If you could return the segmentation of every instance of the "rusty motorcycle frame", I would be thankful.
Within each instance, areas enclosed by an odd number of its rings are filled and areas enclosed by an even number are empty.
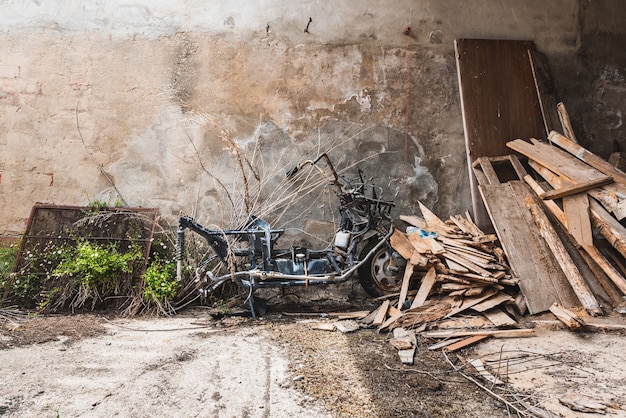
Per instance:
[[[337,173],[328,155],[324,153],[313,160],[307,160],[287,172],[287,178],[294,179],[306,166],[315,167],[330,182],[339,201],[338,208],[340,219],[333,241],[328,247],[319,250],[301,247],[278,248],[276,244],[285,230],[272,228],[269,223],[260,218],[252,216],[240,228],[229,230],[208,229],[188,216],[180,216],[177,234],[176,256],[178,263],[177,276],[181,277],[185,246],[185,231],[189,230],[205,239],[215,254],[195,267],[196,277],[207,284],[199,291],[205,296],[210,295],[226,282],[232,281],[247,292],[246,301],[254,318],[258,313],[252,293],[257,289],[271,287],[307,286],[344,283],[356,274],[364,290],[373,297],[399,291],[406,261],[393,250],[389,242],[393,229],[391,214],[394,202],[381,199],[382,189],[366,182],[362,171],[358,169],[358,177],[351,180]],[[215,274],[212,268],[218,260],[228,267],[220,274]],[[323,160],[329,176],[318,165]]]

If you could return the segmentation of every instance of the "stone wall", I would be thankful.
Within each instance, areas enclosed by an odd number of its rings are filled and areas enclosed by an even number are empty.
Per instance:
[[[594,1],[570,0],[505,0],[488,2],[446,1],[263,1],[59,1],[36,2],[0,0],[0,236],[19,236],[34,202],[81,206],[94,202],[159,208],[164,221],[174,225],[180,212],[196,216],[203,223],[231,227],[248,212],[260,213],[284,227],[318,232],[321,219],[333,221],[333,195],[322,186],[294,196],[284,172],[300,161],[328,151],[340,171],[351,174],[356,163],[398,204],[395,214],[415,213],[418,199],[444,217],[471,208],[453,43],[455,38],[531,39],[549,58],[556,82],[580,136],[605,157],[624,142],[621,114],[624,92],[623,14],[619,0]],[[313,172],[308,180],[311,186],[319,179]]]

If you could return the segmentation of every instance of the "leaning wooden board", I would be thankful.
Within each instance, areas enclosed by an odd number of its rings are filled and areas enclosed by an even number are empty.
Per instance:
[[[558,302],[563,306],[570,308],[580,306],[577,298],[568,281],[549,248],[537,229],[530,213],[523,200],[528,197],[537,198],[529,187],[521,181],[511,181],[506,183],[485,185],[480,185],[479,190],[497,234],[501,244],[506,253],[511,268],[515,276],[520,280],[519,286],[526,299],[529,312],[533,314],[547,311],[554,302]]]
[[[533,41],[471,39],[456,39],[455,46],[459,87],[467,156],[470,173],[470,183],[475,223],[486,232],[492,228],[477,188],[478,184],[472,172],[472,164],[477,158],[498,156],[510,154],[505,144],[513,138],[544,138],[546,134],[532,70],[527,50],[535,50]]]

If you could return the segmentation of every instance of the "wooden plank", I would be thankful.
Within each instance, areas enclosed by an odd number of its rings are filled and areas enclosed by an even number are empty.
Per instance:
[[[472,309],[478,312],[484,312],[501,304],[508,302],[512,302],[515,300],[511,296],[505,293],[498,293],[480,303],[473,305]]]
[[[565,106],[561,101],[557,105],[557,110],[563,131],[564,135],[573,142],[578,143],[571,124],[570,118]]]
[[[545,55],[535,50],[529,50],[528,52],[535,85],[546,132],[546,136],[551,131],[560,127],[559,115],[557,111],[556,94],[554,86],[550,72],[548,63]]]
[[[449,246],[447,246],[446,251],[457,255],[475,264],[484,269],[497,270],[505,270],[505,267],[497,263],[493,260],[484,258],[479,255],[472,253],[468,251],[464,251],[463,249]]]
[[[378,307],[378,308],[372,311],[367,315],[359,321],[361,323],[365,325],[372,325],[372,324],[381,308],[381,306]]]
[[[626,229],[603,207],[599,203],[592,199],[590,201],[590,211],[592,224],[622,256],[626,257]]]
[[[542,202],[546,207],[565,228],[567,228],[567,219],[563,211],[553,200],[547,200]],[[529,175],[524,176],[524,180],[531,188],[534,192],[538,195],[544,192],[543,188]]]
[[[392,305],[390,305],[387,312],[389,316],[397,316],[402,314],[402,312],[398,309]]]
[[[471,281],[475,286],[475,282],[497,285],[499,283],[499,279],[505,276],[507,274],[503,272],[492,273],[491,277],[483,276],[471,273],[458,272],[457,274]]]
[[[481,359],[468,360],[468,363],[472,365],[477,372],[488,382],[495,385],[503,385],[504,382],[497,378],[492,374],[486,370],[483,363]]]
[[[558,319],[569,327],[574,329],[583,327],[585,325],[584,321],[580,318],[573,312],[564,308],[557,303],[554,303],[550,308],[550,310]]]
[[[497,156],[511,154],[504,144],[512,138],[542,138],[544,134],[543,120],[537,97],[534,80],[527,51],[535,49],[534,43],[530,41],[455,39],[455,48],[461,105],[473,209],[476,225],[485,231],[491,231],[492,227],[478,189],[478,183],[473,174],[472,165],[476,158]]]
[[[508,157],[513,167],[517,174],[519,179],[523,179],[528,174],[516,155],[510,154],[512,155],[508,155]]]
[[[420,287],[411,305],[411,309],[418,307],[423,305],[431,291],[436,281],[436,271],[434,267],[431,267],[422,279]]]
[[[470,254],[474,256],[482,259],[489,262],[496,262],[498,261],[497,257],[474,246],[470,246],[466,245],[460,240],[448,239],[444,237],[437,237],[437,240],[441,242],[446,250],[455,249],[464,253]]]
[[[476,343],[487,338],[489,338],[489,335],[476,335],[469,337],[462,340],[453,344],[447,346],[446,349],[447,351],[452,352]]]
[[[432,252],[430,244],[429,246],[422,237],[420,237],[419,233],[409,233],[407,236],[409,240],[415,249],[415,250],[421,254],[424,254]]]
[[[479,164],[489,184],[496,184],[501,182],[490,161],[486,157],[482,157],[478,159],[474,162]]]
[[[624,298],[624,294],[615,284],[609,276],[599,265],[595,258],[590,255],[591,254],[585,250],[588,248],[594,248],[596,247],[585,246],[581,249],[580,254],[605,293],[607,297],[603,296],[601,297],[606,301],[620,313],[626,313],[626,310],[622,309],[626,307],[626,299]],[[598,252],[603,258],[602,253]],[[621,308],[623,312],[619,312]]]
[[[446,250],[445,252],[440,255],[447,260],[451,260],[456,263],[464,267],[473,272],[487,277],[491,276],[491,272],[483,268],[464,257],[458,255]]]
[[[604,177],[591,180],[586,182],[573,184],[571,185],[548,191],[540,195],[543,200],[549,199],[553,200],[585,192],[591,189],[597,188],[613,182],[613,178],[609,177]]]
[[[451,291],[466,290],[472,287],[469,285],[462,284],[456,283],[441,283],[440,287],[442,291]]]
[[[422,228],[422,229],[426,227],[426,223],[424,219],[418,216],[414,215],[400,215],[400,219],[408,223],[413,226],[418,228]]]
[[[623,276],[604,256],[593,244],[592,241],[591,245],[577,241],[596,264],[622,293],[626,295],[626,280]],[[543,201],[544,204],[562,224],[569,231],[564,213],[553,201]],[[531,186],[536,193],[540,193],[544,190],[528,175],[525,179]],[[578,240],[578,239],[572,232],[572,236]],[[592,271],[596,268],[590,265]]]
[[[626,185],[626,174],[609,163],[581,146],[555,131],[552,131],[549,136],[549,141],[568,151],[571,155],[588,164],[606,175],[612,177],[617,182],[623,185]]]
[[[458,277],[446,274],[438,274],[437,276],[437,280],[439,281],[443,281],[443,280],[464,285],[471,285],[471,281]]]
[[[616,183],[614,183],[602,187],[598,189],[593,189],[588,192],[588,194],[599,202],[620,221],[626,217],[626,188]]]
[[[563,198],[563,204],[565,216],[567,220],[567,229],[574,238],[577,243],[583,245],[593,245],[593,236],[591,223],[589,215],[589,198],[587,194],[579,194]]]
[[[626,201],[619,197],[626,195],[626,190],[620,185],[616,183],[612,183],[597,189],[592,189],[588,191],[589,195],[600,202],[606,209],[612,213],[620,220],[626,216]],[[537,162],[530,160],[529,165],[549,183],[555,189],[561,188],[565,184],[572,184],[564,180],[544,166]]]
[[[401,256],[407,260],[410,260],[415,250],[413,246],[408,239],[405,234],[400,231],[401,230],[396,229],[390,238],[390,244]]]
[[[534,199],[530,198],[525,198],[524,203],[528,208],[539,231],[555,257],[576,295],[583,306],[591,315],[601,315],[602,311],[598,302],[588,286],[574,262],[543,211]]]
[[[433,344],[429,346],[428,347],[429,350],[437,350],[445,347],[450,345],[463,339],[462,337],[457,337],[459,338],[454,338],[441,341],[437,343]]]
[[[534,329],[512,329],[510,330],[484,330],[474,331],[460,330],[438,331],[432,331],[424,332],[420,335],[427,338],[447,338],[464,337],[478,335],[487,335],[502,338],[512,338],[534,336]]]
[[[381,305],[378,310],[378,312],[376,316],[372,322],[372,326],[378,326],[382,325],[386,318],[388,309],[390,305],[390,301],[389,300],[385,300]]]
[[[403,364],[412,365],[414,361],[414,357],[417,346],[417,340],[414,331],[410,330],[406,330],[402,328],[397,328],[393,330],[394,339],[399,341],[403,341],[411,345],[410,347],[403,349],[399,349],[398,352],[400,359]]]
[[[507,146],[522,154],[526,155],[529,159],[534,160],[558,175],[563,179],[573,184],[580,183],[607,177],[603,173],[592,167],[584,162],[577,159],[567,152],[555,146],[531,138],[531,142],[527,142],[520,139],[508,142]]]
[[[487,207],[498,237],[507,257],[514,276],[519,279],[519,286],[526,299],[528,310],[533,315],[542,312],[547,311],[554,301],[558,301],[565,307],[578,306],[577,298],[546,243],[536,227],[528,210],[522,201],[527,197],[535,195],[526,184],[519,181],[512,181],[505,184],[480,186],[480,190]]]
[[[360,325],[354,320],[350,319],[345,319],[347,320],[342,320],[335,322],[334,326],[335,324],[336,329],[342,333],[348,333],[356,331],[360,329]]]
[[[488,319],[495,325],[500,327],[505,326],[510,326],[518,324],[517,322],[499,308],[493,308],[483,312],[483,315]]]
[[[591,246],[583,245],[583,248],[589,255],[593,260],[602,270],[618,289],[626,296],[626,280],[622,274],[614,267],[595,246]]]
[[[327,315],[332,318],[337,318],[342,320],[347,319],[362,319],[366,318],[369,314],[371,312],[367,311],[355,311],[351,312],[329,312]]]
[[[451,228],[424,205],[418,201],[418,205],[426,223],[427,228],[429,231],[447,233],[454,232]]]
[[[589,203],[588,196],[584,194],[574,196],[570,196],[563,199],[564,210],[561,210],[554,202],[549,200],[542,202],[561,224],[568,230],[577,243],[581,245],[589,245],[593,246],[593,236],[589,214]],[[529,176],[524,179],[539,196],[544,192],[542,187]]]
[[[412,274],[413,274],[414,266],[412,263],[408,262],[405,269],[404,275],[397,307],[397,309],[402,310],[407,295]]]
[[[441,261],[445,261],[448,266],[448,268],[450,272],[459,273],[469,273],[469,269],[468,269],[462,265],[457,263],[454,261],[450,259],[446,259]]]
[[[432,253],[437,255],[445,252],[445,249],[433,238],[435,237],[429,237],[431,238],[426,238],[423,240],[425,244],[429,246]]]
[[[468,309],[481,302],[482,302],[497,293],[497,290],[492,289],[482,296],[467,298],[464,299],[461,306],[453,309],[448,313],[443,318],[448,318]]]

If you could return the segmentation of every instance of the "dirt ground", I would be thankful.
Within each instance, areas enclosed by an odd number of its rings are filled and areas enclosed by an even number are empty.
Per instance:
[[[113,318],[95,315],[16,317],[0,319],[0,414],[9,417],[193,416],[199,417],[420,417],[599,416],[607,413],[613,416],[626,416],[626,390],[621,383],[626,373],[625,336],[619,333],[578,333],[541,329],[534,338],[492,339],[456,353],[427,349],[431,342],[420,338],[414,366],[402,365],[388,335],[364,328],[347,334],[313,329],[310,324],[334,320],[315,315],[299,316],[284,315],[279,309],[256,321],[241,317],[212,318],[204,309],[196,308],[171,318]],[[581,413],[564,406],[558,399],[575,394],[596,400],[597,413]],[[481,358],[489,370],[507,384],[499,387],[487,382],[462,360]]]

